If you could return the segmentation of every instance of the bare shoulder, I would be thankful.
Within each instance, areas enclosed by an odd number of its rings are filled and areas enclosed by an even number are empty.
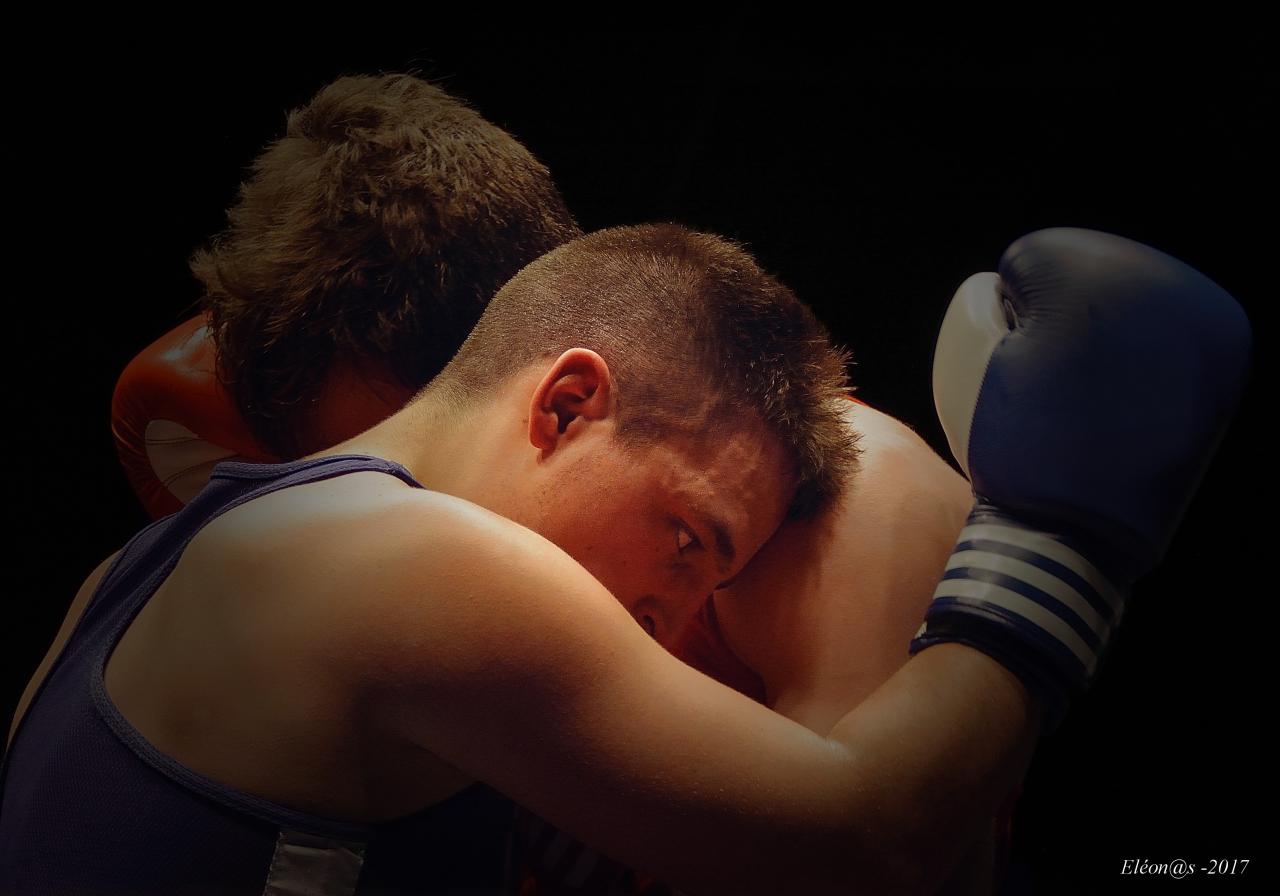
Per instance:
[[[787,522],[716,604],[728,645],[764,679],[773,707],[818,730],[844,713],[877,687],[905,661],[906,645],[919,622],[972,501],[968,483],[907,424],[873,408],[851,404],[845,421],[860,434],[861,465],[843,498],[813,519]]]
[[[500,711],[506,700],[537,698],[534,688],[563,694],[583,672],[604,662],[601,632],[628,627],[647,640],[629,615],[585,569],[536,533],[465,500],[408,486],[385,474],[362,472],[285,490],[256,500],[217,519],[192,544],[176,572],[173,595],[186,603],[181,616],[196,646],[208,640],[198,633],[213,625],[249,657],[269,656],[271,664],[326,681],[325,690],[374,719],[386,735],[438,752],[446,735],[478,705]]]
[[[722,603],[742,605],[743,625],[761,626],[762,613],[745,611],[748,604],[757,612],[761,605],[777,602],[794,605],[797,598],[810,594],[848,594],[856,583],[882,583],[902,569],[919,567],[920,549],[927,544],[935,552],[951,546],[972,501],[968,483],[907,424],[873,408],[851,403],[846,413],[846,424],[858,433],[861,462],[842,497],[810,519],[787,521],[748,567]]]
[[[910,455],[919,461],[935,460],[945,466],[949,466],[908,423],[867,405],[851,403],[845,414],[846,423],[861,435],[861,443],[864,449],[873,448],[883,451],[887,450]]]
[[[527,528],[470,503],[444,495],[420,493],[381,511],[364,544],[342,548],[350,563],[342,575],[360,599],[332,601],[325,630],[326,651],[336,660],[329,664],[358,695],[371,723],[389,738],[413,744],[480,778],[493,774],[491,767],[475,759],[490,750],[489,742],[506,742],[513,733],[559,726],[576,729],[580,718],[609,709],[588,695],[598,692],[602,673],[665,657],[608,590],[558,547]]]
[[[408,486],[394,477],[374,472],[357,472],[265,496],[227,513],[209,525],[188,549],[194,562],[206,566],[231,562],[250,571],[256,586],[263,588],[276,579],[288,580],[290,591],[305,591],[314,608],[324,594],[345,608],[354,607],[368,615],[421,612],[427,607],[443,610],[463,596],[474,598],[483,590],[485,607],[512,598],[509,592],[519,586],[543,594],[548,580],[583,588],[583,578],[595,581],[557,547],[523,526],[458,497]]]
[[[307,494],[311,486],[290,489],[286,500],[261,499],[211,525],[203,548],[210,556],[202,565],[228,557],[251,569],[256,590],[291,595],[306,609],[311,649],[325,651],[326,666],[336,664],[373,687],[413,679],[425,686],[504,674],[565,651],[550,643],[566,631],[587,632],[598,617],[612,625],[629,615],[590,574],[555,545],[525,527],[467,501],[444,494],[407,487],[389,476],[354,472]]]
[[[859,433],[863,456],[862,467],[839,511],[849,514],[867,513],[872,507],[882,517],[919,511],[922,502],[929,505],[943,503],[953,510],[966,509],[971,500],[967,481],[908,424],[876,409],[861,405],[853,405],[846,414],[846,422]]]

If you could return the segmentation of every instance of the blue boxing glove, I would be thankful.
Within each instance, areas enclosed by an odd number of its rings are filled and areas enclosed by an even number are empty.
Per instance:
[[[1050,728],[1058,723],[1071,697],[1085,689],[1121,616],[1131,583],[1158,564],[1235,409],[1246,378],[1251,340],[1249,322],[1234,299],[1205,276],[1168,255],[1123,238],[1091,231],[1065,228],[1035,232],[1012,244],[999,262],[999,274],[977,274],[962,285],[945,316],[934,359],[934,392],[938,412],[953,453],[972,483],[976,502],[910,651],[960,641],[1001,661],[1045,702]]]

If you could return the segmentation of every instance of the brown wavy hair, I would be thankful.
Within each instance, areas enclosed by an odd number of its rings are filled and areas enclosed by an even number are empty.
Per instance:
[[[322,89],[309,104],[288,114],[286,133],[259,156],[228,215],[229,228],[191,258],[191,270],[205,287],[204,306],[216,346],[218,375],[261,444],[282,459],[297,456],[299,432],[304,431],[332,363],[342,357],[379,359],[408,390],[420,388],[445,366],[499,288],[526,263],[581,234],[545,167],[515,139],[436,86],[408,74],[340,78]]]

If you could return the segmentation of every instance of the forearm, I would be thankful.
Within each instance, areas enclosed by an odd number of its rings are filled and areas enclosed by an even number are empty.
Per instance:
[[[769,713],[752,714],[752,726],[727,739],[738,745],[729,754],[700,741],[694,725],[682,724],[684,747],[707,757],[689,765],[700,770],[698,787],[682,786],[662,802],[681,805],[678,814],[652,825],[656,806],[629,793],[627,822],[637,829],[611,844],[602,834],[621,820],[600,818],[576,834],[611,855],[652,872],[692,894],[805,893],[934,893],[990,829],[992,818],[1027,769],[1040,728],[1040,712],[1018,680],[988,657],[961,645],[943,645],[912,660],[822,739]],[[669,781],[679,777],[683,756],[655,744],[645,753],[664,757]],[[710,808],[727,797],[740,805],[737,813]],[[716,717],[711,704],[706,703],[701,718]],[[663,725],[656,719],[644,728],[649,734]]]
[[[1040,730],[1040,711],[1017,678],[983,653],[951,643],[921,653],[837,724],[828,737],[847,752],[851,764],[853,811],[863,817],[877,855],[868,857],[865,865],[879,869],[887,885],[910,891],[931,892],[942,883],[960,858],[986,830],[1002,802],[1025,774]]]
[[[486,601],[379,601],[376,589],[356,617],[340,621],[345,656],[378,658],[357,672],[370,688],[363,704],[378,708],[388,729],[503,793],[599,851],[692,894],[903,892],[939,883],[963,845],[948,845],[992,815],[1025,766],[1038,724],[1022,686],[985,657],[960,646],[943,645],[912,660],[825,738],[688,668],[652,641],[599,583],[556,554],[508,539],[502,558],[468,557],[468,568],[493,569]],[[499,540],[466,539],[478,552],[492,552]],[[554,580],[535,589],[528,568]],[[444,551],[456,534],[432,532]],[[398,547],[383,528],[380,551]]]

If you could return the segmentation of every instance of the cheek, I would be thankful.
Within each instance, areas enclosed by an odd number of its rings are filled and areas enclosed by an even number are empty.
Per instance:
[[[675,597],[690,587],[697,579],[697,575],[690,565],[676,560],[674,554],[674,535],[668,537],[661,531],[657,533],[637,527],[630,529],[617,529],[601,537],[607,544],[602,543],[595,562],[601,571],[598,575],[624,604],[646,596],[667,600]]]
[[[604,520],[597,520],[596,524],[577,531],[569,540],[571,545],[561,545],[569,554],[618,598],[624,602],[628,595],[638,593],[644,586],[644,571],[646,566],[637,555],[635,542],[617,531]]]

